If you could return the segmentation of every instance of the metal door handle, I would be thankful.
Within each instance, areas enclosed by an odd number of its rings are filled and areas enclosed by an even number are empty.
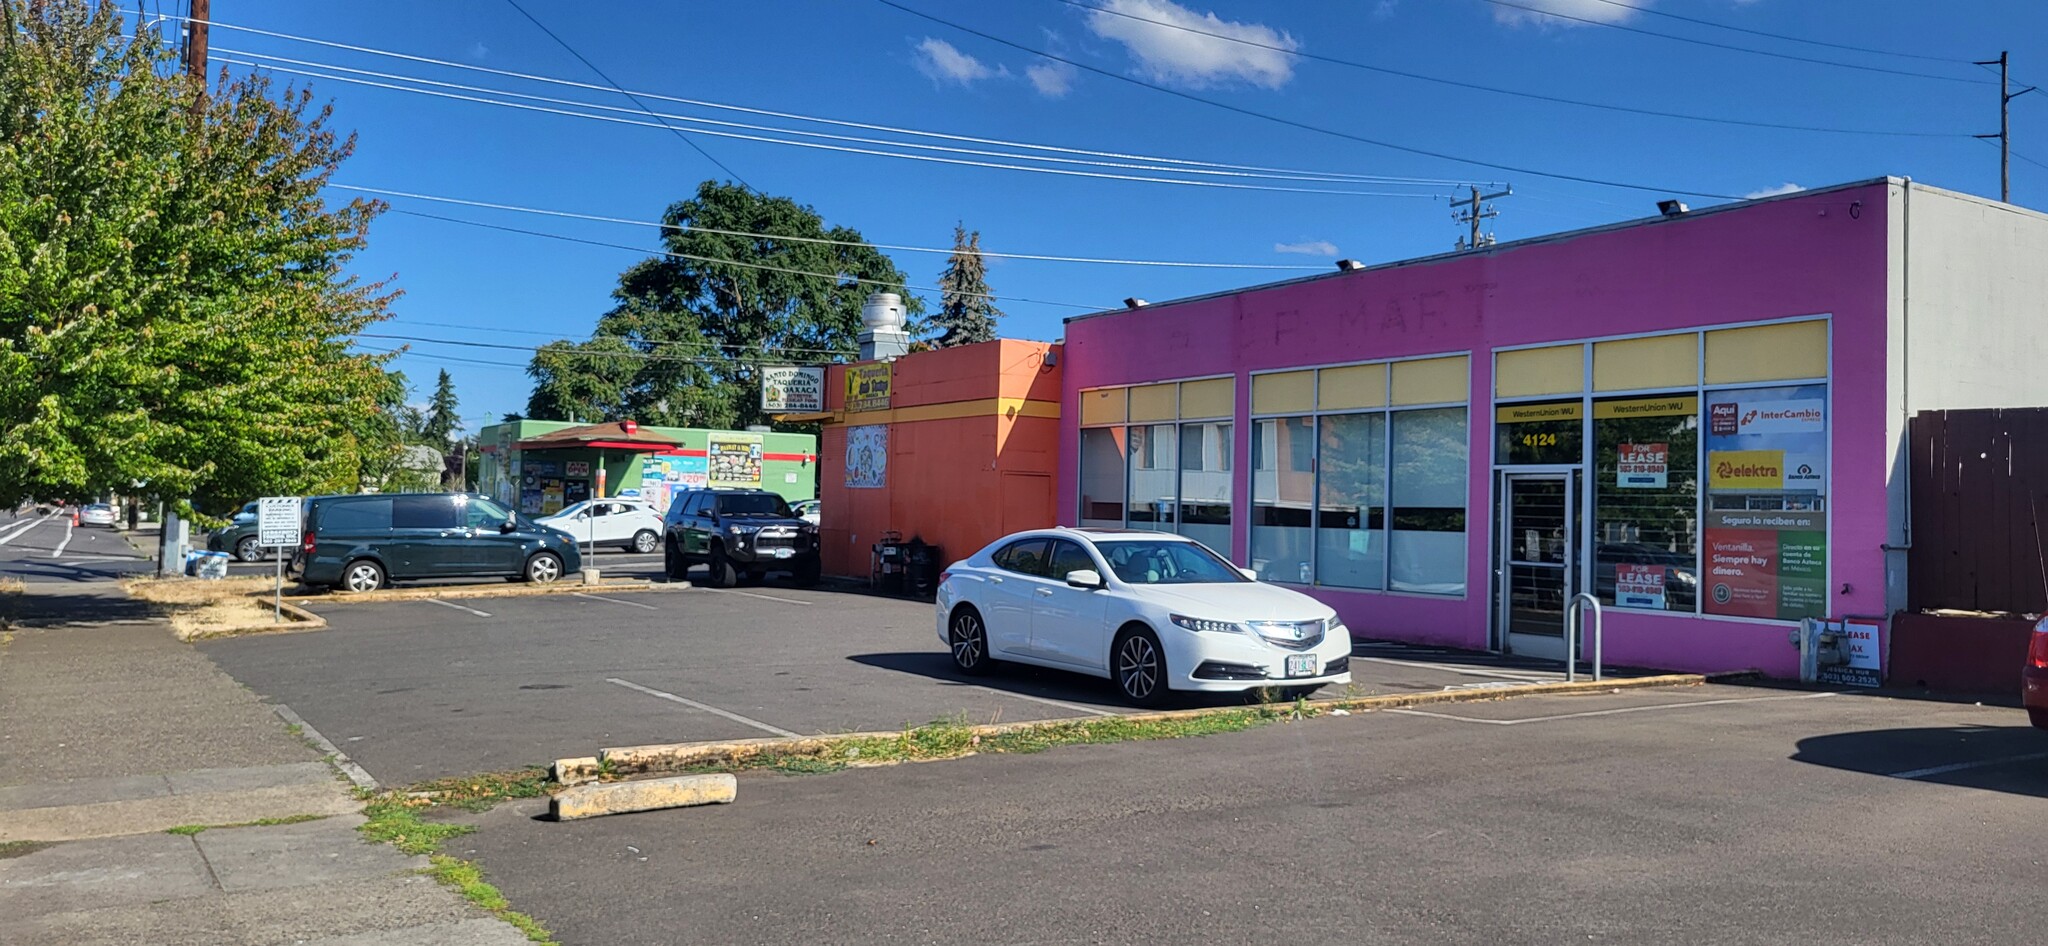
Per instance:
[[[992,584],[1002,584],[1005,580],[1001,577],[997,576],[992,576],[987,580]]]
[[[1035,594],[1040,597],[1050,597],[1053,593],[1053,589],[1047,588],[1040,588],[1035,590]]]

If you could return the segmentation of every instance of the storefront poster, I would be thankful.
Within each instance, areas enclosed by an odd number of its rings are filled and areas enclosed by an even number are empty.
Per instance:
[[[710,435],[708,442],[708,485],[715,488],[759,488],[762,483],[763,437],[759,434],[718,433]]]
[[[768,366],[761,369],[762,396],[762,411],[770,413],[816,412],[824,410],[825,369],[820,367]]]
[[[844,485],[849,488],[882,488],[886,486],[888,449],[888,427],[883,424],[848,428],[844,469]]]
[[[1706,462],[1708,511],[1703,531],[1706,577],[1702,606],[1704,613],[1782,620],[1824,616],[1828,607],[1827,554],[1825,386],[1810,386],[1718,392],[1709,396]]]
[[[643,459],[640,495],[657,510],[665,513],[674,496],[683,491],[708,486],[708,458],[704,456],[689,456],[678,454],[649,455]]]
[[[1617,485],[1621,488],[1646,489],[1663,489],[1667,487],[1669,452],[1669,443],[1634,444],[1624,443],[1617,446]]]
[[[1819,667],[1817,677],[1819,682],[1834,685],[1843,685],[1874,688],[1882,685],[1879,627],[1874,624],[1846,621],[1830,627],[1841,637],[1841,647],[1847,658],[1846,664]]]
[[[588,477],[590,473],[590,465],[588,461],[567,461],[565,465],[565,475],[571,477]]]
[[[891,381],[891,366],[886,363],[847,366],[845,373],[846,385],[844,407],[847,411],[863,411],[886,410],[890,405]]]
[[[1617,606],[1661,610],[1666,608],[1665,588],[1666,570],[1662,565],[1624,564],[1617,565],[1615,598]]]

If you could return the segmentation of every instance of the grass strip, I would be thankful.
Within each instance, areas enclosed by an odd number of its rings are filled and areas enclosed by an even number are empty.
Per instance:
[[[511,909],[501,892],[483,879],[482,869],[472,862],[443,853],[440,846],[449,839],[472,833],[475,826],[427,819],[424,815],[436,808],[448,807],[476,813],[508,799],[545,796],[551,783],[544,768],[528,768],[523,770],[435,780],[405,789],[374,794],[367,797],[364,813],[368,820],[358,830],[367,841],[391,844],[406,855],[427,855],[431,865],[422,872],[461,894],[465,899],[520,930],[532,943],[560,946],[547,929],[530,916]]]
[[[18,840],[0,842],[0,860],[21,857],[50,846],[50,842]]]
[[[195,824],[175,826],[164,830],[169,835],[192,836],[213,828],[230,828],[263,827],[295,824],[324,819],[331,816],[316,814],[299,814],[288,816],[258,819],[244,822],[220,824]]]

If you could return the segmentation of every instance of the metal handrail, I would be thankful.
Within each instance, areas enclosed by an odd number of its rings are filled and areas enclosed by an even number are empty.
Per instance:
[[[1591,653],[1592,676],[1595,682],[1602,681],[1603,617],[1602,608],[1597,598],[1590,593],[1581,593],[1574,596],[1567,605],[1565,612],[1565,641],[1567,672],[1567,682],[1575,682],[1577,670],[1577,632],[1586,610],[1589,606],[1593,615]]]

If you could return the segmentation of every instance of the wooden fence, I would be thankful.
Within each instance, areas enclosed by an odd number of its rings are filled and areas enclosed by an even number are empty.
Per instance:
[[[1921,411],[1910,423],[1911,550],[1908,554],[1908,595],[1910,608],[2029,613],[2048,612],[2048,563],[2044,563],[2043,548],[2048,545],[2048,408]]]

